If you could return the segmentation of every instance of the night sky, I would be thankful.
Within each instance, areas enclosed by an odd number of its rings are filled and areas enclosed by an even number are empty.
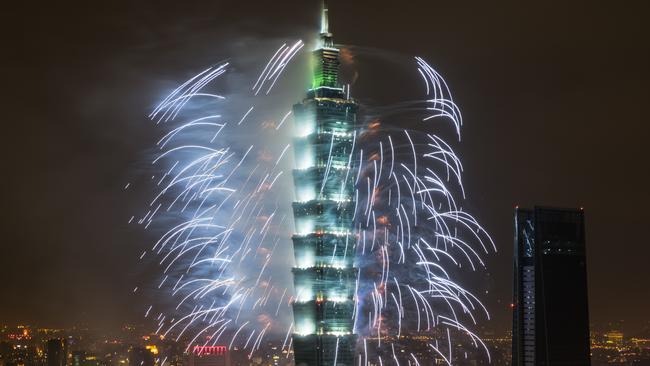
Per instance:
[[[146,118],[151,106],[176,83],[211,64],[228,58],[230,51],[263,41],[276,48],[282,41],[308,37],[318,26],[319,1],[119,1],[11,2],[2,9],[2,183],[2,249],[0,253],[0,322],[61,326],[81,323],[104,328],[141,320],[144,300],[131,294],[134,287],[149,275],[137,264],[142,248],[150,245],[153,237],[126,224],[148,197],[136,199],[122,191],[146,162],[144,156],[160,135]],[[486,303],[495,317],[485,327],[501,331],[509,329],[512,280],[512,217],[514,205],[585,207],[591,321],[597,328],[624,319],[623,329],[634,333],[648,323],[650,306],[648,216],[650,182],[646,148],[650,130],[647,108],[650,98],[649,2],[559,1],[532,2],[330,1],[331,27],[337,43],[427,59],[447,80],[464,115],[463,142],[455,148],[465,163],[466,206],[495,238],[499,252],[489,258]],[[372,82],[385,93],[399,93],[402,86],[389,76]]]

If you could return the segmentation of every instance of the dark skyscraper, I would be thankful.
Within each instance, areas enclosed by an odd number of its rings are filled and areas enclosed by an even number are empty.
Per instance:
[[[295,231],[293,242],[296,266],[293,270],[296,300],[293,306],[294,316],[294,328],[293,341],[296,366],[353,365],[356,339],[353,333],[354,321],[354,287],[357,271],[353,266],[356,238],[352,233],[354,200],[349,157],[354,144],[354,127],[356,120],[357,105],[339,84],[339,51],[335,46],[328,28],[327,10],[324,6],[320,42],[314,53],[314,77],[306,98],[294,107],[296,165],[294,170],[295,200],[293,204]]]
[[[63,339],[51,339],[47,341],[47,366],[65,366],[67,358],[67,341]]]
[[[145,347],[132,347],[129,351],[129,366],[154,366],[154,359],[153,355],[150,350],[146,349]]]
[[[589,332],[585,246],[584,214],[582,210],[545,208],[535,207],[534,210],[516,208],[515,213],[513,331],[513,365],[520,366],[590,365]]]

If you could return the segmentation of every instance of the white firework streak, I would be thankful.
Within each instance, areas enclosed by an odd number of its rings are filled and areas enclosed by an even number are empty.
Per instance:
[[[290,195],[277,194],[277,181],[291,175],[284,172],[291,145],[276,135],[292,114],[285,109],[277,116],[264,116],[265,110],[256,106],[257,98],[267,98],[288,66],[304,45],[300,40],[291,45],[283,44],[266,63],[255,82],[247,86],[251,100],[235,114],[228,117],[229,97],[209,91],[218,87],[220,81],[230,70],[229,62],[208,68],[179,86],[156,106],[148,117],[167,129],[158,143],[160,151],[152,163],[165,166],[157,183],[158,190],[139,223],[147,227],[155,220],[165,230],[150,251],[157,255],[163,278],[158,287],[169,288],[169,296],[175,300],[175,310],[158,315],[158,333],[187,343],[187,350],[196,345],[214,345],[220,341],[248,349],[250,358],[274,328],[284,341],[281,349],[292,347],[289,335],[294,325],[277,321],[279,312],[288,313],[297,294],[292,294],[292,283],[275,283],[268,268],[278,264],[289,270],[293,260],[275,254],[280,241],[289,239],[291,231]],[[421,363],[403,344],[404,335],[425,334],[432,356],[451,365],[455,360],[459,342],[490,355],[480,338],[472,331],[481,316],[489,319],[489,313],[478,298],[462,286],[458,274],[485,268],[483,256],[497,250],[493,241],[475,218],[461,208],[465,194],[461,178],[463,169],[460,159],[443,137],[432,132],[432,120],[448,120],[460,142],[462,116],[444,79],[421,57],[414,60],[427,92],[421,119],[425,126],[416,130],[389,129],[376,122],[358,129],[346,167],[326,162],[324,187],[329,176],[342,177],[341,193],[347,185],[355,186],[355,229],[358,239],[356,265],[360,270],[356,286],[355,332],[360,335],[359,364],[383,364],[386,360],[416,365]],[[260,119],[274,119],[278,122],[260,127],[265,144],[249,143],[243,136],[250,135],[254,118]]]
[[[158,333],[186,343],[187,350],[196,345],[212,345],[225,341],[231,348],[248,345],[252,355],[273,327],[283,327],[275,319],[278,312],[290,312],[290,302],[285,294],[292,289],[289,283],[274,284],[271,274],[266,271],[275,260],[275,250],[282,238],[288,239],[290,228],[286,214],[281,212],[279,196],[276,186],[288,165],[290,144],[283,141],[281,128],[290,115],[285,111],[279,116],[255,115],[256,108],[279,82],[285,69],[304,45],[301,40],[289,45],[282,45],[261,72],[246,100],[245,108],[238,108],[242,101],[230,101],[229,97],[214,91],[231,71],[231,64],[227,62],[206,69],[182,84],[160,102],[148,117],[166,131],[157,143],[159,150],[152,162],[156,166],[164,166],[157,181],[157,191],[144,217],[137,222],[147,227],[155,220],[154,228],[164,230],[150,251],[155,254],[164,279],[157,288],[166,289],[174,305],[172,311],[161,312],[157,320]],[[272,141],[264,141],[259,135],[275,134]],[[284,334],[287,328],[275,330]],[[266,93],[257,96],[263,88]]]
[[[497,251],[493,240],[473,216],[463,210],[455,192],[465,197],[461,176],[463,168],[459,158],[448,143],[438,135],[421,131],[431,131],[428,127],[415,131],[384,128],[375,120],[371,126],[359,132],[358,156],[360,178],[356,186],[358,200],[356,216],[360,250],[356,261],[360,271],[357,286],[357,311],[356,332],[376,342],[364,342],[365,354],[372,347],[377,360],[364,358],[364,365],[382,363],[381,357],[393,358],[394,362],[420,363],[407,347],[408,335],[425,335],[433,358],[451,365],[462,356],[456,355],[471,347],[490,356],[487,347],[471,329],[478,324],[479,316],[489,319],[489,313],[478,297],[462,286],[460,274],[476,271],[485,267],[482,256]],[[445,81],[427,62],[417,56],[417,69],[424,81],[426,93],[423,121],[427,124],[436,119],[449,121],[459,141],[462,117]]]

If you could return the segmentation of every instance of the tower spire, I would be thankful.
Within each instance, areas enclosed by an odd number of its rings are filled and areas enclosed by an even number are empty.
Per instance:
[[[329,24],[328,9],[327,4],[325,0],[323,0],[322,3],[321,25],[321,34],[329,34]]]

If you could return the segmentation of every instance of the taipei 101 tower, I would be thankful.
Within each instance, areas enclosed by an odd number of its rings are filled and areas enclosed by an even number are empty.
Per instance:
[[[353,235],[354,189],[353,185],[356,178],[351,170],[351,153],[354,147],[357,105],[339,83],[339,49],[335,48],[328,24],[328,9],[324,4],[319,44],[313,54],[313,82],[304,100],[294,106],[295,129],[294,134],[295,166],[293,173],[295,189],[295,200],[293,204],[295,233],[292,237],[296,264],[293,270],[296,299],[293,305],[294,321],[293,345],[296,366],[353,366],[356,341],[354,333],[356,269],[353,265],[357,238]]]

